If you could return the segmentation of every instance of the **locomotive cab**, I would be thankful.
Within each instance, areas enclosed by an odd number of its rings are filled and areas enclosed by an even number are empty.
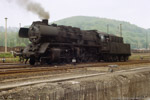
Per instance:
[[[101,40],[101,43],[102,47],[101,52],[108,52],[109,50],[109,46],[110,38],[109,34],[103,32],[99,32],[99,36]]]

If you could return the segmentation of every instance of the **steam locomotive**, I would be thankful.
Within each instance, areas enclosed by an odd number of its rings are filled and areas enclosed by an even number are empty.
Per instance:
[[[40,64],[46,63],[50,64],[51,63],[68,63],[73,62],[71,61],[78,63],[83,62],[87,62],[108,61],[127,61],[129,56],[131,55],[130,49],[130,45],[123,42],[123,38],[121,37],[120,37],[95,30],[80,30],[80,28],[79,28],[68,26],[59,25],[59,26],[55,24],[49,25],[47,19],[43,19],[45,20],[33,22],[31,26],[28,28],[20,28],[19,33],[19,37],[24,38],[28,38],[32,42],[23,50],[22,50],[21,54],[23,58],[28,59],[30,64],[33,65],[36,63],[42,63]]]

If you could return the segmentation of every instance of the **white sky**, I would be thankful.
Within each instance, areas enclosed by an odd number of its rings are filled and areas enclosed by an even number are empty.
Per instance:
[[[94,16],[102,18],[107,18],[125,21],[132,23],[144,28],[150,28],[150,11],[149,13],[150,7],[150,0],[31,0],[34,1],[39,2],[45,9],[47,11],[50,13],[50,22],[58,20],[64,18],[68,17],[81,15],[86,16]],[[20,22],[21,24],[22,22],[22,26],[26,25],[30,25],[33,21],[40,20],[37,15],[33,14],[30,12],[28,12],[24,9],[19,6],[14,2],[9,3],[5,0],[0,0],[0,26],[4,26],[5,22],[4,18],[7,17],[8,17],[8,26],[11,26],[18,27]]]

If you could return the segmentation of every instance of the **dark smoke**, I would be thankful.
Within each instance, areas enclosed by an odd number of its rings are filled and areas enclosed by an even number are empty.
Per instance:
[[[49,13],[45,11],[43,7],[38,3],[33,1],[34,0],[15,0],[19,6],[24,7],[26,10],[38,15],[41,19],[49,19]],[[9,1],[11,0],[7,0]]]

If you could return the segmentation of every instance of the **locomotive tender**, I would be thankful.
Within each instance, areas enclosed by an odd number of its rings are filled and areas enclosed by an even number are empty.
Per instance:
[[[56,24],[48,25],[48,21],[49,20],[45,19],[42,21],[33,22],[33,24],[28,28],[20,28],[19,33],[19,37],[24,38],[28,38],[31,42],[22,52],[22,54],[23,58],[28,59],[30,64],[33,65],[37,62],[44,63],[54,63],[52,62],[59,63],[64,63],[62,62],[69,63],[73,61],[73,60],[77,62],[94,62],[103,60],[104,61],[126,61],[131,54],[130,49],[130,45],[128,44],[123,43],[123,38],[118,36],[112,35],[102,32],[100,32],[96,30],[81,30],[78,28],[69,26],[65,26],[61,25],[57,26]]]

